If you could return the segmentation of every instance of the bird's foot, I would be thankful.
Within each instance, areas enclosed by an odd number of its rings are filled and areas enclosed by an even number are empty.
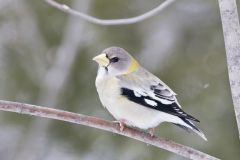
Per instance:
[[[117,121],[113,121],[114,123],[118,123],[120,127],[120,129],[121,133],[124,129],[126,120],[125,119],[121,119]]]
[[[155,128],[150,128],[149,127],[148,132],[151,136],[152,138],[154,135]]]

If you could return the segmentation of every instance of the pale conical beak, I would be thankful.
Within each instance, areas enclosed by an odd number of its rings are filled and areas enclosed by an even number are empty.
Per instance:
[[[96,62],[101,66],[107,67],[108,66],[110,62],[106,55],[106,54],[103,53],[93,58],[92,60],[96,61]]]

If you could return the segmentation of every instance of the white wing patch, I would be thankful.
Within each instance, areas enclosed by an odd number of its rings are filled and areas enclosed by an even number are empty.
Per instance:
[[[162,104],[166,104],[167,105],[171,104],[175,102],[175,100],[170,100],[162,98],[156,96],[154,92],[151,90],[147,90],[143,91],[143,90],[138,88],[134,88],[133,91],[135,96],[138,97],[145,96],[149,96],[154,99],[162,103]],[[150,102],[147,104],[152,103],[154,102],[154,105],[150,104],[150,105],[155,106],[157,106],[157,103],[153,101],[148,99],[146,99],[153,102]],[[145,102],[147,103],[146,100]]]
[[[142,95],[136,91],[134,89],[134,95],[137,97],[141,97]]]
[[[155,107],[157,106],[157,103],[155,101],[144,98],[144,101],[148,104]]]
[[[169,105],[167,104],[171,104],[175,102],[173,101],[171,101],[163,99],[158,98],[161,103]]]

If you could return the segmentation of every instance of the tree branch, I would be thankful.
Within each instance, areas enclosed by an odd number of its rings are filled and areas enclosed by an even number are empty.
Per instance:
[[[237,9],[236,1],[234,0],[219,0],[219,4],[221,16],[225,45],[227,58],[229,77],[233,102],[238,126],[239,136],[240,138],[240,28]]]
[[[48,4],[64,12],[68,13],[72,15],[77,16],[87,21],[95,24],[104,25],[124,25],[136,23],[144,20],[153,16],[157,14],[165,8],[174,2],[176,1],[174,0],[167,0],[165,1],[157,7],[141,15],[134,17],[122,19],[100,19],[72,9],[68,6],[64,4],[61,4],[53,0],[45,0]]]
[[[154,136],[152,137],[147,133],[132,128],[126,127],[123,132],[121,132],[118,124],[113,122],[107,121],[103,119],[98,118],[74,113],[55,109],[27,104],[15,102],[5,101],[0,100],[0,110],[17,113],[24,114],[52,119],[59,120],[67,122],[79,124],[91,127],[96,128],[118,134],[135,139],[143,142],[169,151],[190,159],[197,160],[219,160],[219,159],[194,149],[174,142],[170,140],[168,140]]]

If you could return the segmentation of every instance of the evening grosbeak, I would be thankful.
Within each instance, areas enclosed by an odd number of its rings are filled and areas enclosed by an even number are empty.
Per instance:
[[[119,123],[121,131],[124,129],[124,125],[136,127],[141,129],[148,130],[153,137],[154,128],[163,122],[170,122],[188,131],[192,131],[204,139],[207,140],[203,132],[194,125],[193,121],[198,122],[200,121],[183,111],[176,98],[176,94],[163,82],[157,77],[148,71],[139,64],[128,52],[121,48],[117,47],[111,47],[102,51],[101,54],[93,58],[99,65],[98,72],[95,83],[99,97],[101,102]]]

